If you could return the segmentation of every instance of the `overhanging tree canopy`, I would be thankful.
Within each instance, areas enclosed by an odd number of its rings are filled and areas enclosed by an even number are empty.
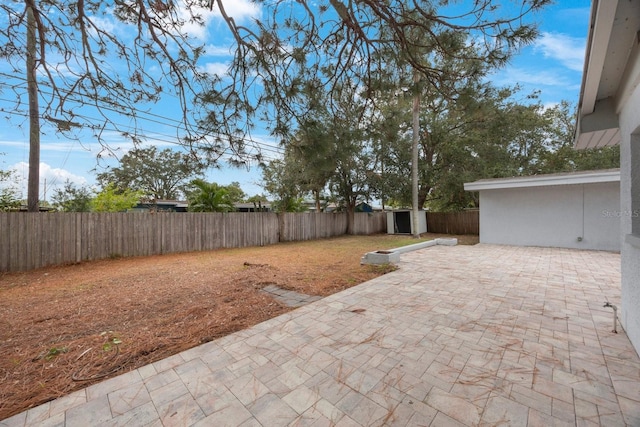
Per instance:
[[[71,136],[80,129],[89,130],[95,139],[102,142],[105,131],[121,132],[136,142],[140,141],[135,121],[143,105],[158,101],[161,96],[171,95],[177,99],[180,106],[182,127],[180,131],[189,134],[193,129],[190,118],[192,95],[199,91],[204,77],[196,63],[204,48],[188,35],[184,27],[187,22],[202,22],[198,2],[175,3],[171,2],[134,0],[97,1],[93,0],[64,1],[58,0],[44,1],[26,0],[0,3],[0,56],[10,67],[1,71],[0,92],[10,91],[16,98],[16,111],[28,100],[30,125],[30,167],[28,197],[29,210],[38,210],[40,118],[55,124],[58,131]],[[122,131],[122,114],[134,123],[132,132],[129,125]]]
[[[239,141],[257,119],[270,118],[270,130],[276,135],[288,135],[295,126],[296,119],[306,114],[304,95],[308,92],[308,85],[320,82],[329,93],[341,87],[346,79],[360,82],[364,90],[362,102],[372,102],[375,98],[374,75],[394,62],[389,60],[389,53],[393,52],[436,88],[452,78],[448,72],[432,65],[431,55],[447,58],[456,57],[502,66],[517,48],[532,41],[537,33],[534,24],[526,22],[526,16],[548,4],[550,0],[526,0],[498,3],[489,1],[459,2],[420,0],[409,2],[400,0],[386,1],[353,1],[323,0],[316,2],[277,0],[262,0],[263,17],[250,26],[241,25],[225,13],[225,0],[215,0],[211,6],[219,9],[235,39],[236,46],[228,77],[218,81],[215,89],[203,96],[202,101],[211,104],[211,113],[203,124],[213,130],[224,129],[226,134],[236,135]]]
[[[114,121],[114,110],[135,119],[141,104],[158,101],[161,95],[174,95],[180,104],[183,122],[187,124],[192,99],[204,77],[197,67],[197,61],[204,50],[202,43],[188,36],[184,25],[190,21],[201,22],[197,2],[180,3],[136,0],[128,1],[103,1],[89,0],[67,1],[56,0],[44,1],[26,0],[0,3],[0,9],[4,16],[0,30],[0,56],[11,65],[11,73],[3,72],[2,89],[12,88],[19,107],[24,101],[24,73],[28,11],[32,11],[36,38],[35,63],[38,73],[38,88],[41,101],[41,116],[57,125],[59,131],[66,132],[87,124],[99,140],[104,130],[117,125]],[[90,112],[97,114],[102,122],[85,120],[88,105],[94,108]]]
[[[374,107],[379,87],[377,77],[381,71],[407,64],[414,76],[410,88],[414,96],[414,141],[412,150],[413,220],[417,224],[418,194],[419,88],[425,81],[436,94],[451,96],[451,83],[459,79],[473,78],[485,72],[486,66],[502,66],[520,46],[530,43],[537,33],[534,25],[524,23],[524,16],[548,4],[548,0],[525,0],[513,3],[505,2],[499,5],[489,0],[470,2],[428,1],[348,1],[330,0],[309,4],[303,1],[272,0],[261,3],[269,13],[252,28],[237,25],[233,19],[225,19],[238,45],[229,73],[230,77],[205,96],[202,101],[213,103],[212,113],[203,124],[215,129],[226,127],[228,134],[244,135],[251,126],[257,111],[270,124],[271,133],[287,138],[311,111],[305,98],[310,86],[321,84],[333,100],[343,98],[333,94],[354,82],[362,87],[361,98],[353,101]],[[452,74],[452,70],[432,65],[452,60],[463,60],[472,66]],[[340,112],[340,107],[333,102],[328,108]],[[262,86],[262,91],[255,93],[257,83]],[[224,12],[222,0],[215,2]]]
[[[30,80],[31,94],[44,102],[39,106],[32,105],[32,117],[43,117],[55,124],[60,132],[69,132],[85,124],[99,140],[105,130],[118,127],[111,114],[116,111],[135,119],[139,107],[169,94],[177,98],[181,107],[181,141],[205,157],[217,159],[225,153],[240,161],[246,154],[247,135],[259,119],[268,118],[273,134],[287,135],[298,117],[305,114],[303,98],[307,85],[320,83],[330,92],[341,86],[345,80],[360,82],[364,89],[362,102],[373,102],[372,74],[390,64],[380,52],[395,52],[426,80],[436,87],[449,77],[446,72],[431,65],[429,54],[444,57],[470,54],[460,44],[473,46],[473,59],[502,65],[518,47],[533,40],[536,34],[535,26],[525,20],[526,16],[547,4],[551,0],[525,0],[497,3],[486,0],[470,2],[428,1],[353,1],[323,0],[316,2],[281,0],[266,0],[258,2],[264,14],[250,24],[243,25],[226,11],[231,0],[110,0],[0,2],[5,17],[0,28],[0,56],[11,64],[11,71],[0,90],[10,89],[19,94],[17,104],[23,103],[25,81]],[[201,43],[188,36],[184,25],[194,23],[204,25],[203,14],[206,10],[220,12],[234,41],[228,75],[206,76],[197,65],[204,49]],[[204,89],[198,100],[210,110],[206,116],[199,116],[189,96]],[[30,176],[30,200],[37,202],[37,180]],[[137,142],[141,136],[135,131],[127,131],[127,136]],[[113,22],[127,26],[124,32],[114,31]],[[201,119],[197,128],[192,127],[192,115]],[[89,118],[85,113],[87,106],[97,117]],[[37,171],[37,161],[32,160],[31,169]],[[28,77],[18,78],[26,69]]]

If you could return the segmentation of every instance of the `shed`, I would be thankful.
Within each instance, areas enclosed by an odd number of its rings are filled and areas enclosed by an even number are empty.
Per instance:
[[[396,210],[387,212],[387,234],[414,234],[414,227],[412,219],[412,211],[407,209]],[[418,210],[418,234],[427,233],[427,228],[426,211],[422,210]]]
[[[480,242],[484,243],[529,246],[556,247],[614,251],[620,251],[620,171],[617,169],[496,179],[487,179],[463,184],[466,191],[479,191],[480,199]]]

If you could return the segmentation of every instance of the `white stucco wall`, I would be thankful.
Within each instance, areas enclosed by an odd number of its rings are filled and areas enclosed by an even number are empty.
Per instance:
[[[480,191],[480,242],[485,243],[530,246],[557,247],[614,251],[620,251],[620,182],[601,182],[599,183],[494,189]]]
[[[637,351],[640,353],[640,229],[640,222],[635,226],[636,230],[632,230],[633,221],[640,221],[638,209],[640,205],[640,156],[636,155],[640,152],[640,87],[636,87],[632,94],[621,110],[619,117],[622,138],[621,145],[621,205],[620,210],[622,214],[621,221],[622,244],[621,253],[621,259],[622,287],[620,320],[626,332]],[[634,153],[632,153],[632,144],[634,144]],[[635,177],[635,185],[632,184]]]

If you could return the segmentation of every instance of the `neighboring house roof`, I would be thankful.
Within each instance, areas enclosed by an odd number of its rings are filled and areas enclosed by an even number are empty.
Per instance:
[[[637,30],[640,26],[640,1],[630,0],[593,0],[583,76],[578,111],[578,120],[575,138],[575,148],[596,148],[619,144],[620,138],[618,115],[621,107],[626,101],[637,84],[640,73],[640,65],[636,59],[639,53]],[[628,64],[634,65],[628,68]]]
[[[574,172],[518,177],[491,179],[484,179],[469,183],[464,184],[465,191],[473,191],[501,189],[564,185],[587,184],[605,182],[620,182],[620,169],[606,169],[606,170]]]
[[[145,202],[139,202],[134,209],[147,210],[151,208],[157,208],[163,210],[177,209],[178,210],[186,210],[188,207],[188,202],[186,201],[171,200],[155,199],[144,201]]]
[[[356,205],[356,212],[364,212],[368,213],[373,212],[373,210],[372,206],[365,202],[361,202]]]
[[[168,200],[155,199],[151,201],[147,204],[157,205],[161,205],[179,207],[188,207],[188,201]]]
[[[271,207],[271,202],[262,202],[260,205],[252,203],[235,203],[234,206],[237,209],[257,209],[261,207],[264,209],[270,209]]]

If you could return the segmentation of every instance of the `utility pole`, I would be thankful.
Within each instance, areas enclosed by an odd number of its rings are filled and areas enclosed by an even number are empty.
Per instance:
[[[418,190],[418,165],[419,151],[420,129],[419,119],[420,109],[420,92],[419,88],[420,76],[419,72],[414,70],[413,82],[414,84],[412,116],[412,133],[412,153],[411,168],[412,190],[412,234],[414,238],[420,238],[419,221]]]
[[[28,90],[29,118],[29,135],[30,139],[29,162],[28,187],[27,196],[27,208],[28,212],[39,212],[39,175],[40,153],[40,129],[39,112],[37,74],[37,61],[36,56],[37,52],[36,39],[36,35],[37,25],[34,13],[32,2],[27,2],[27,48],[26,67]]]

